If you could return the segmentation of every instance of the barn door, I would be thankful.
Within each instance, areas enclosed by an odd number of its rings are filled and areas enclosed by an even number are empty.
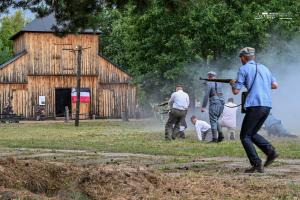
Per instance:
[[[28,94],[26,90],[14,90],[13,93],[12,97],[13,97],[12,101],[12,105],[14,113],[18,115],[21,115],[26,116],[26,112],[27,106],[29,101],[27,100],[28,98]]]

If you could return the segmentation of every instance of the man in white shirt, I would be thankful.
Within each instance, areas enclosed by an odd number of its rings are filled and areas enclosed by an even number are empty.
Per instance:
[[[180,130],[180,124],[183,124],[186,116],[189,105],[189,95],[183,91],[183,87],[181,85],[177,85],[176,88],[176,92],[172,93],[171,97],[169,101],[169,106],[170,104],[171,109],[169,113],[169,117],[166,123],[165,128],[165,139],[168,140],[176,139]]]
[[[200,141],[204,141],[205,139],[208,134],[212,134],[211,131],[211,127],[207,122],[200,120],[198,120],[196,116],[192,116],[191,119],[192,124],[195,126],[196,135],[198,140]]]
[[[221,117],[220,124],[222,128],[224,127],[228,129],[230,133],[230,140],[234,140],[235,138],[236,120],[237,111],[238,107],[237,106],[234,102],[233,98],[229,98],[227,103],[225,104],[223,112]]]

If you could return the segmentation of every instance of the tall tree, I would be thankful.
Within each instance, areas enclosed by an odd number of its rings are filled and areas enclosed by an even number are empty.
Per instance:
[[[252,46],[259,50],[271,45],[272,41],[276,34],[281,34],[286,36],[293,35],[299,30],[299,21],[297,9],[300,8],[299,3],[275,4],[281,0],[259,1],[248,1],[244,3],[236,0],[226,1],[221,0],[203,1],[190,0],[175,9],[171,9],[160,1],[153,0],[147,6],[147,11],[140,12],[135,4],[128,4],[121,9],[113,9],[107,8],[100,14],[102,30],[105,30],[102,38],[104,46],[102,51],[116,62],[129,67],[130,72],[134,75],[137,82],[149,99],[162,100],[164,96],[169,94],[175,84],[179,82],[189,86],[188,90],[193,93],[192,88],[200,84],[197,80],[200,75],[211,66],[221,71],[232,62],[232,55],[236,55],[238,49],[246,45]],[[279,16],[271,17],[261,15],[265,12],[274,12],[287,15],[294,20],[282,20]]]
[[[22,29],[28,21],[25,17],[22,11],[17,11],[12,15],[3,17],[0,21],[1,26],[0,27],[0,63],[1,63],[8,59],[12,54],[12,42],[10,39],[10,37]]]
[[[76,32],[82,29],[91,28],[95,28],[95,16],[100,12],[106,7],[116,7],[120,9],[124,8],[127,4],[133,4],[137,7],[136,12],[145,12],[151,4],[152,0],[75,0],[77,1],[71,0],[7,0],[3,1],[0,1],[0,13],[7,11],[10,7],[27,9],[41,16],[47,15],[54,12],[58,22],[59,26],[53,27],[60,31],[67,32]],[[187,0],[161,0],[162,5],[170,10],[176,10],[186,4]]]

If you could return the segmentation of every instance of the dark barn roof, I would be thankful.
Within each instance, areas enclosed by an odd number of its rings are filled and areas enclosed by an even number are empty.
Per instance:
[[[57,22],[54,13],[53,13],[49,15],[41,18],[37,18],[35,19],[24,27],[23,29],[11,37],[10,39],[13,40],[18,37],[18,36],[24,32],[35,32],[48,33],[55,32],[52,28],[52,27],[57,25]],[[102,32],[98,30],[88,29],[84,29],[86,30],[83,30],[79,33],[94,34],[99,34]]]
[[[19,53],[15,55],[11,58],[5,62],[1,64],[0,65],[0,70],[1,70],[8,65],[12,63],[24,55],[28,53],[26,52],[28,51],[24,50]]]

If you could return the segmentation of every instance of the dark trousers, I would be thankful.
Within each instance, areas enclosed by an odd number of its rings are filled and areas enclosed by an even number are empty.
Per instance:
[[[175,139],[177,136],[180,130],[180,124],[184,124],[187,111],[185,110],[171,109],[171,110],[169,113],[169,117],[167,123],[166,121],[165,130],[165,139],[168,140]]]
[[[262,161],[261,160],[258,155],[255,148],[254,144],[260,149],[267,155],[269,155],[274,149],[272,145],[262,136],[258,134],[258,132],[262,126],[264,122],[268,116],[271,108],[267,107],[249,107],[251,108],[247,108],[246,114],[243,121],[241,130],[240,134],[240,138],[243,146],[245,150],[251,165],[254,166],[260,165]]]

